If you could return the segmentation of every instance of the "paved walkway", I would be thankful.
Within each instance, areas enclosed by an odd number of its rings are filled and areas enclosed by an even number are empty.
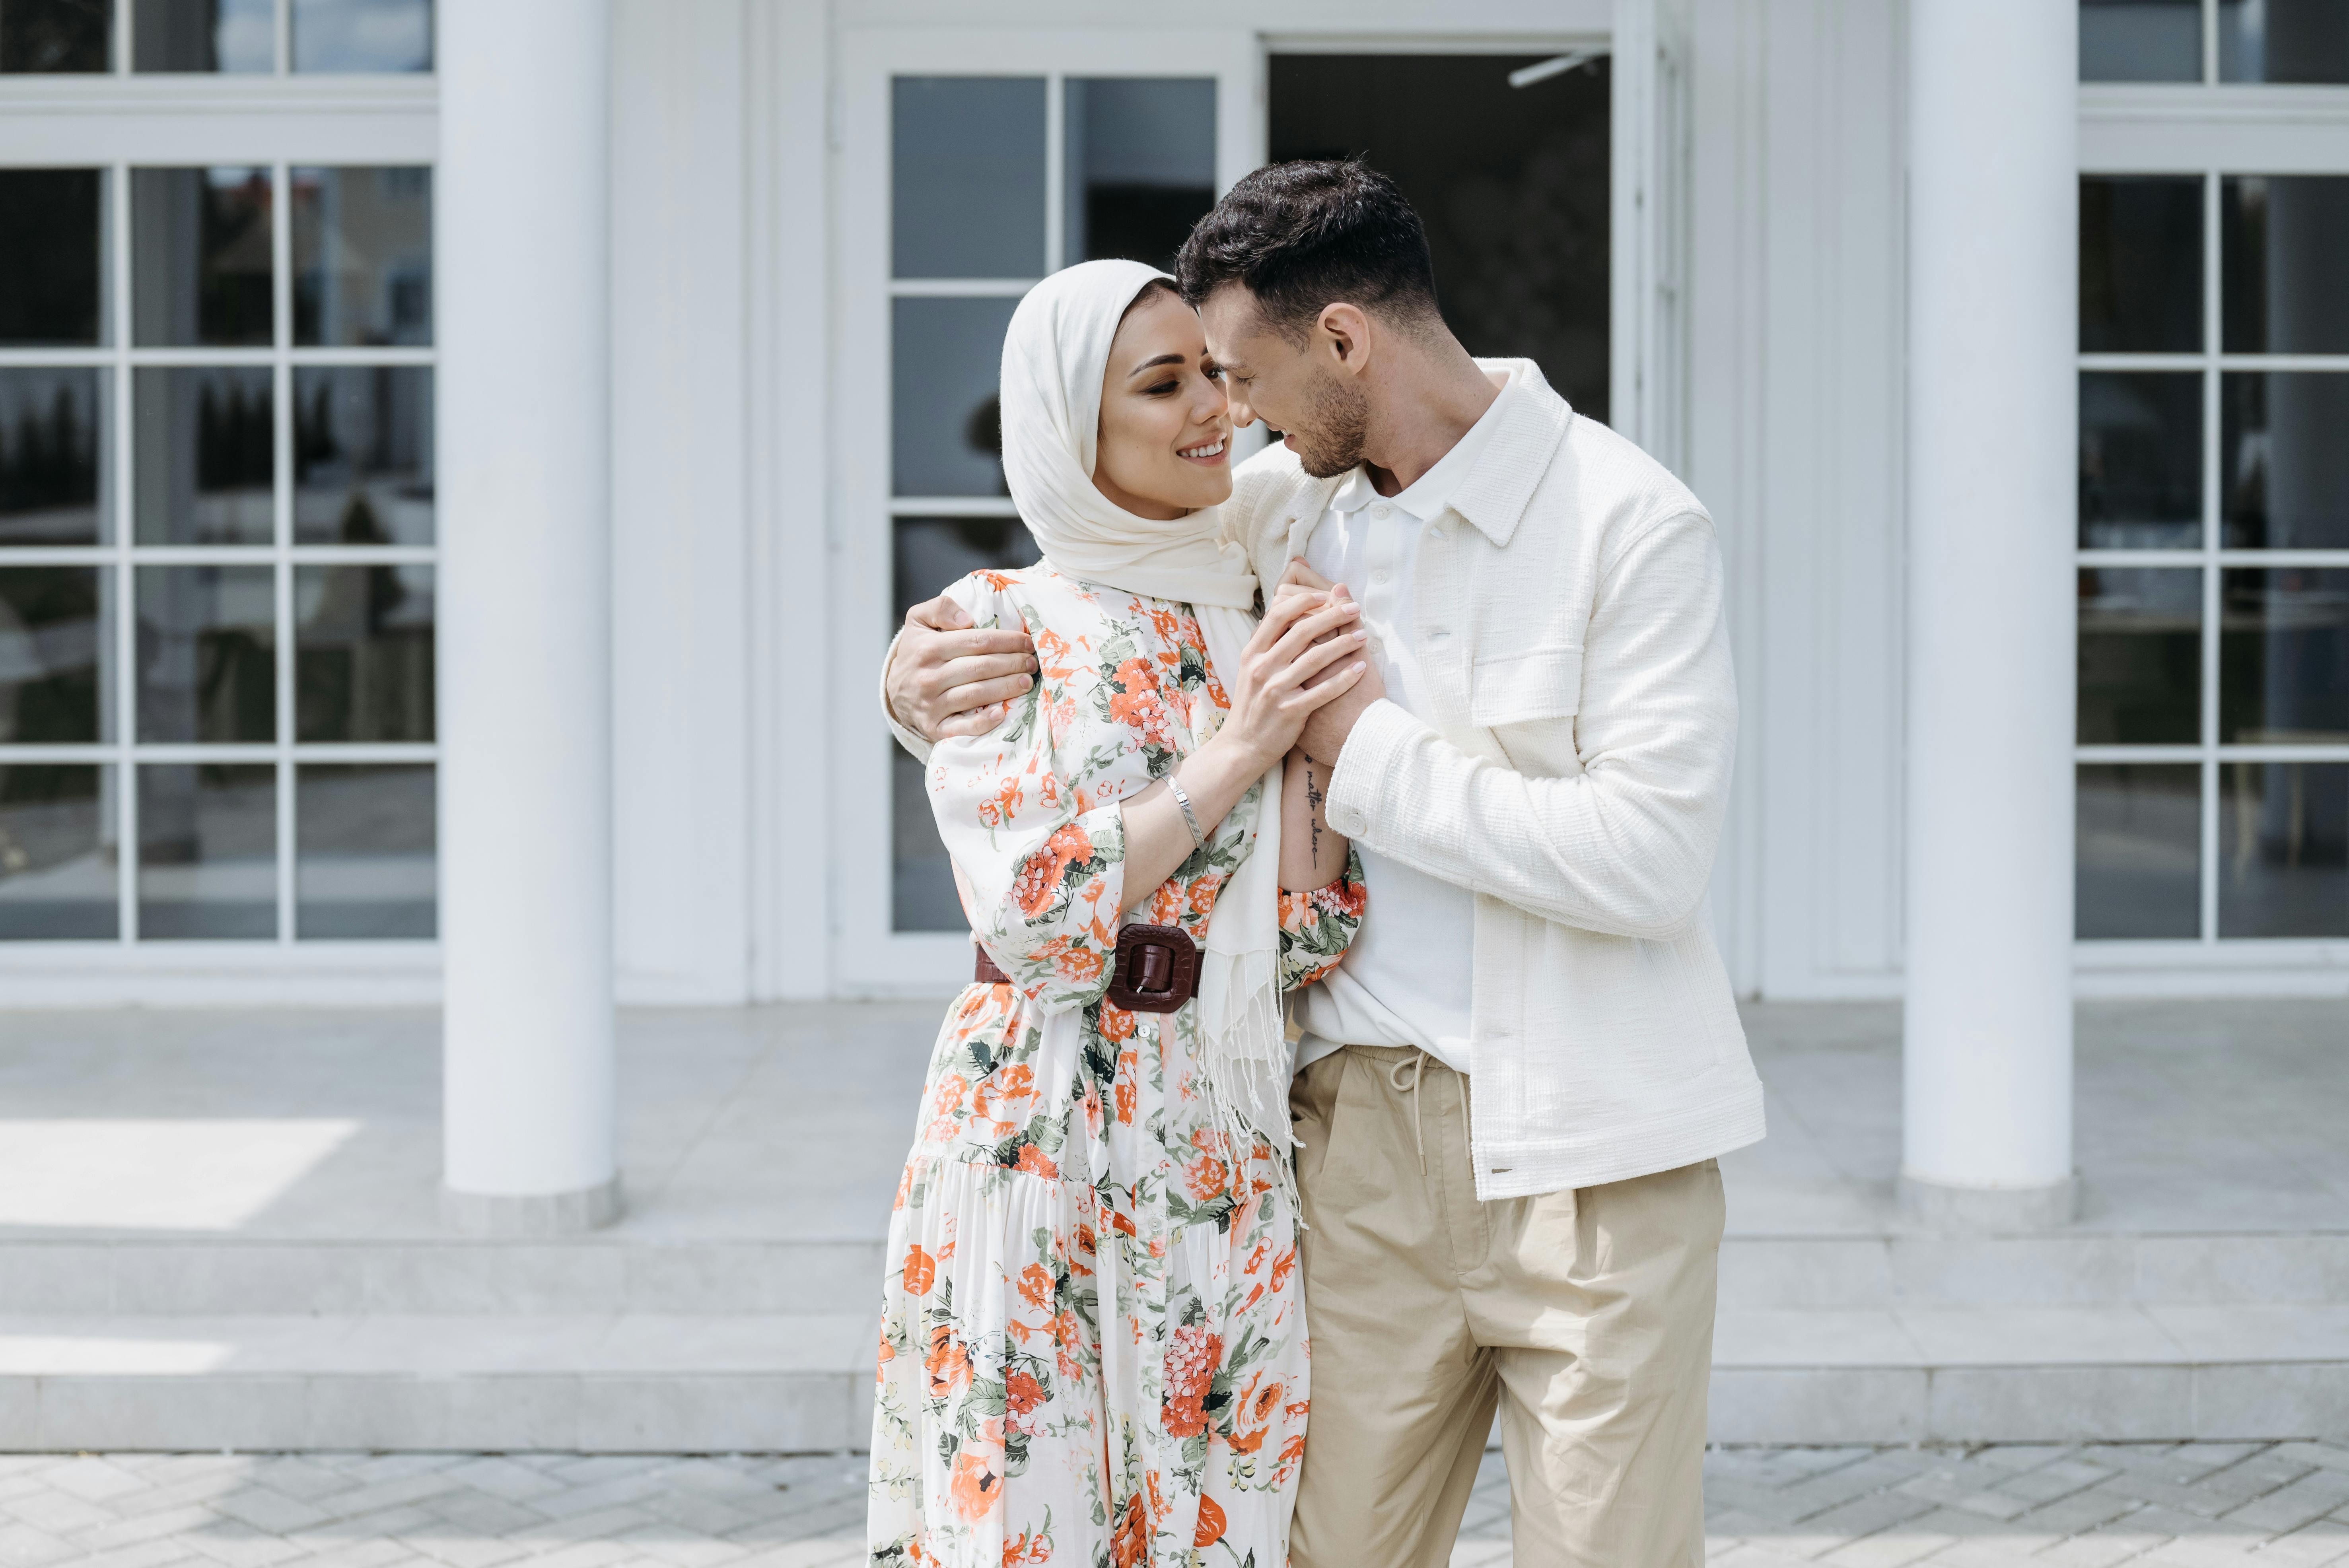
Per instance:
[[[0,1456],[0,1566],[35,1568],[66,1563],[119,1568],[268,1568],[295,1563],[473,1568],[527,1562],[533,1568],[841,1568],[862,1563],[863,1460],[855,1455],[677,1459],[598,1456],[83,1454]],[[2349,1445],[2208,1444],[1956,1449],[1747,1449],[1715,1450],[1706,1460],[1712,1568],[1758,1568],[1806,1560],[1863,1568],[2018,1568],[2024,1564],[2092,1568],[2133,1562],[2169,1568],[2313,1568],[2349,1558]],[[1455,1568],[1507,1568],[1507,1480],[1489,1454],[1453,1559]]]

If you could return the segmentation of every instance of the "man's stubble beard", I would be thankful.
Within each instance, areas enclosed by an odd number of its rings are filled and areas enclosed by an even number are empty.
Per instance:
[[[1294,429],[1285,433],[1294,437],[1300,465],[1309,477],[1324,480],[1344,474],[1362,463],[1368,422],[1368,398],[1354,383],[1332,375],[1325,377],[1314,388],[1309,409],[1310,429]]]

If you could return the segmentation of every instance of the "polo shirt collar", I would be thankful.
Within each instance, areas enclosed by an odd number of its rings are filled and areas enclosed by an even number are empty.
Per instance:
[[[1462,441],[1417,481],[1392,499],[1379,497],[1363,466],[1358,466],[1340,480],[1328,504],[1330,510],[1350,513],[1382,498],[1423,521],[1432,521],[1447,509],[1457,511],[1498,546],[1507,544],[1574,414],[1565,399],[1550,389],[1535,363],[1523,359],[1479,359],[1481,369],[1506,372],[1508,379],[1495,400]]]

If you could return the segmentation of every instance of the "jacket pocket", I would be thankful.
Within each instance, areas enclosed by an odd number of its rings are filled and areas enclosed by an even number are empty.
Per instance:
[[[1557,645],[1475,661],[1470,684],[1470,720],[1480,728],[1493,729],[1506,725],[1568,717],[1578,712],[1583,651],[1577,645]]]

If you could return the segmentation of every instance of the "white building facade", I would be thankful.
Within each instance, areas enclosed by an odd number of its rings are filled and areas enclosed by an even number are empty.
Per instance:
[[[1044,272],[1096,254],[1162,261],[1216,191],[1267,158],[1361,152],[1395,173],[1429,219],[1446,310],[1474,350],[1534,356],[1566,394],[1671,463],[1713,510],[1728,556],[1744,739],[1712,910],[1740,990],[1775,999],[1909,996],[1907,1173],[1918,1202],[2059,1219],[2069,1204],[2072,995],[2349,994],[2349,8],[2333,0],[1212,0],[1177,14],[1035,0],[9,0],[0,6],[0,995],[9,1005],[448,1002],[451,1213],[488,1229],[593,1223],[611,1200],[610,1002],[708,1004],[941,992],[969,962],[925,805],[874,709],[874,668],[901,607],[975,565],[1025,557],[990,443],[995,352],[1017,294]],[[475,1111],[528,1103],[524,1129]]]

